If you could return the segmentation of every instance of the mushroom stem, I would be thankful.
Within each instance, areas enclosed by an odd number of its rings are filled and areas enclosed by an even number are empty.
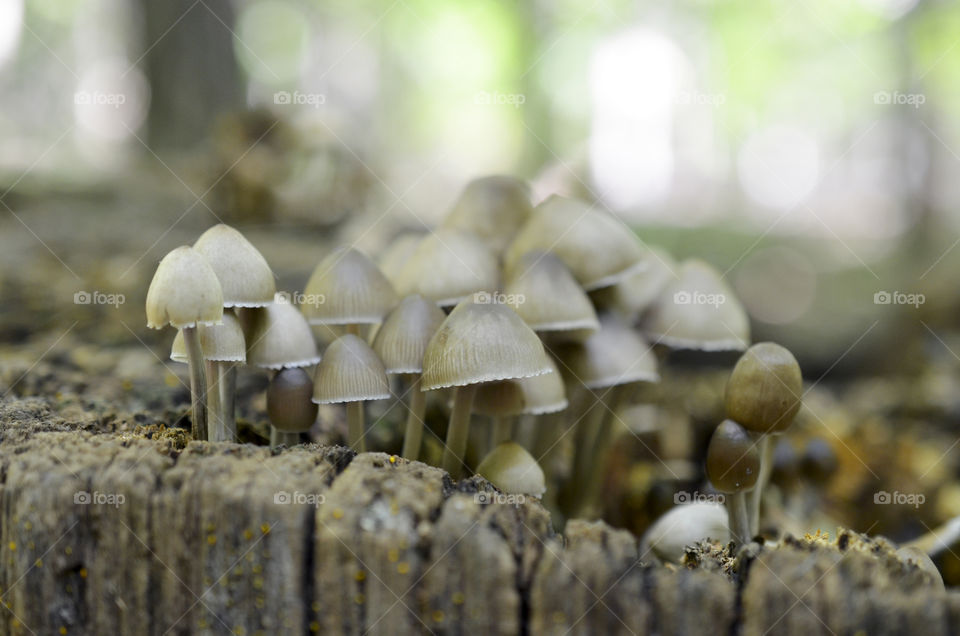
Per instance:
[[[725,501],[728,512],[731,540],[737,545],[743,545],[750,541],[749,517],[746,500],[746,493],[742,491],[725,495]]]
[[[192,435],[195,440],[207,440],[207,415],[206,394],[207,388],[202,351],[196,325],[182,328],[183,337],[187,352],[191,382],[192,410],[191,409]]]
[[[219,363],[220,376],[219,383],[221,407],[224,429],[226,436],[224,440],[233,442],[237,440],[236,418],[235,414],[237,367],[236,363]]]
[[[207,439],[211,442],[215,442],[224,441],[222,429],[223,428],[221,396],[219,382],[220,379],[219,362],[208,359],[205,363],[205,371],[207,386],[208,435]]]
[[[345,330],[346,334],[356,335],[354,336],[362,337],[360,331],[360,325],[358,324],[352,323],[345,326]]]
[[[410,389],[411,394],[403,446],[402,451],[402,456],[410,460],[417,460],[419,455],[422,440],[426,401],[426,393],[421,390],[421,376],[416,374]]]
[[[447,433],[445,448],[442,461],[442,468],[455,478],[461,474],[467,443],[472,405],[476,390],[476,384],[457,387]]]
[[[513,435],[513,419],[507,416],[495,416],[492,423],[491,450],[497,447],[500,443],[511,440]]]
[[[569,495],[568,504],[569,516],[574,516],[578,510],[583,494],[583,490],[590,473],[592,456],[591,449],[598,430],[602,425],[605,418],[606,409],[601,399],[597,399],[592,408],[586,411],[575,424],[574,439],[574,454],[572,470],[568,484]]]
[[[271,449],[277,448],[277,447],[282,445],[288,447],[287,448],[300,444],[300,433],[294,432],[283,431],[271,425],[270,434],[270,445]]]
[[[760,434],[757,440],[758,451],[760,458],[760,465],[757,482],[753,490],[747,494],[747,502],[749,507],[751,536],[755,536],[759,533],[760,510],[763,489],[769,480],[772,468],[773,456],[773,447],[770,434]]]
[[[347,413],[348,435],[348,442],[350,447],[359,453],[365,452],[364,429],[364,410],[362,401],[348,402],[346,408]]]
[[[606,456],[609,452],[615,437],[616,410],[627,392],[625,386],[619,385],[611,388],[609,392],[610,396],[606,401],[591,447],[585,475],[582,481],[576,506],[575,514],[581,514],[589,503],[595,500],[601,488]]]

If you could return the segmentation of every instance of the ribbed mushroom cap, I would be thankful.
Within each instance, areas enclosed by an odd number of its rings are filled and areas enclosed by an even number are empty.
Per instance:
[[[646,268],[633,271],[611,286],[593,291],[589,297],[598,308],[616,312],[632,323],[656,301],[660,293],[674,276],[677,265],[666,251],[658,247],[650,247]]]
[[[381,271],[396,289],[400,271],[424,237],[423,233],[407,232],[396,237],[380,252],[377,263]]]
[[[727,415],[749,430],[764,433],[777,433],[785,431],[789,427],[801,406],[802,386],[802,377],[799,365],[790,350],[769,341],[752,345],[738,360],[726,385],[725,402]]]
[[[207,261],[199,252],[188,246],[182,246],[173,250],[162,259],[154,275],[147,293],[146,304],[147,325],[151,328],[159,329],[169,325],[179,329],[200,324],[215,324],[221,320],[223,313],[223,295],[217,275]]]
[[[521,445],[508,441],[500,444],[489,453],[481,462],[477,468],[477,473],[485,478],[506,494],[520,494],[540,497],[546,490],[545,477],[541,468],[534,458]]]
[[[628,327],[612,314],[603,314],[600,319],[600,329],[592,334],[581,343],[564,345],[558,351],[569,374],[590,389],[605,388],[635,382],[659,382],[656,356],[651,347],[636,331]]]
[[[536,250],[521,257],[508,274],[503,290],[506,297],[517,301],[512,306],[529,326],[536,331],[562,331],[578,329],[597,329],[599,325],[594,308],[590,300],[562,261],[552,253]]]
[[[360,338],[350,333],[338,338],[326,350],[316,372],[314,384],[313,401],[318,404],[323,404],[384,399],[390,397],[389,383],[383,363],[372,349]]]
[[[688,546],[694,545],[700,541],[708,539],[725,544],[730,540],[727,509],[722,504],[709,502],[697,502],[676,506],[656,520],[646,532],[641,543],[642,551],[646,545],[661,559],[669,562],[680,563]]]
[[[230,312],[223,314],[221,325],[201,325],[198,329],[201,348],[204,359],[209,361],[246,362],[246,347],[243,333],[239,320]],[[183,337],[182,331],[178,331],[173,343],[170,356],[171,360],[184,363],[188,362],[188,356]]]
[[[272,369],[312,366],[318,363],[321,359],[309,324],[298,309],[278,295],[277,302],[253,311],[250,320],[247,357],[249,363],[260,367]]]
[[[372,346],[385,365],[388,374],[419,373],[423,372],[423,357],[427,344],[446,317],[443,311],[435,304],[418,295],[406,296],[388,315],[378,330]]]
[[[261,253],[237,230],[224,224],[219,224],[210,228],[198,238],[193,247],[207,259],[217,276],[222,288],[224,307],[257,307],[267,305],[273,302],[275,291],[275,281],[272,271]]]
[[[692,259],[681,264],[677,271],[678,278],[670,281],[663,289],[644,323],[644,330],[649,340],[677,349],[690,349],[708,351],[745,350],[749,345],[750,333],[748,317],[740,302],[715,269],[700,260]]]
[[[320,302],[303,305],[304,314],[311,324],[373,324],[381,322],[383,318],[396,304],[398,299],[392,284],[369,258],[354,248],[344,247],[333,251],[317,265],[304,290],[305,295],[324,300]]]
[[[422,390],[432,390],[452,386],[461,386],[508,379],[536,376],[550,371],[551,367],[541,342],[537,336],[511,308],[498,304],[476,304],[465,300],[457,306],[444,321],[427,346],[424,357],[424,369],[422,379]]]
[[[530,218],[520,231],[505,253],[506,268],[512,272],[522,255],[534,250],[550,251],[558,255],[584,289],[591,290],[611,285],[634,269],[644,265],[644,256],[638,238],[614,217],[583,202],[554,195],[535,208]]]
[[[463,230],[473,233],[488,244],[494,251],[501,251],[506,247],[520,228],[527,220],[532,211],[529,186],[524,182],[510,176],[494,175],[476,179],[468,183],[443,221],[441,227]]]
[[[486,383],[479,386],[475,395],[472,412],[489,416],[510,416],[526,414],[539,415],[561,411],[568,407],[563,379],[552,360],[548,356],[547,360],[552,368],[550,372],[536,376],[525,378]]]
[[[758,477],[760,461],[757,445],[744,428],[730,419],[723,421],[714,432],[708,446],[706,461],[706,473],[712,485],[720,492],[733,493],[750,490],[755,486]]]
[[[483,241],[470,233],[451,229],[440,229],[423,238],[397,275],[397,288],[401,295],[418,294],[443,306],[453,305],[477,292],[496,290],[499,280],[499,271],[496,257]]]
[[[267,412],[272,425],[279,430],[289,432],[301,432],[309,430],[317,416],[318,408],[311,398],[314,388],[311,376],[301,368],[287,368],[278,372],[270,382],[266,394]]]

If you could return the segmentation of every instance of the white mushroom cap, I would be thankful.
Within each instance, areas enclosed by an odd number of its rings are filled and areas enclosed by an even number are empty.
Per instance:
[[[405,297],[379,327],[372,344],[374,351],[383,359],[388,374],[422,373],[424,352],[429,341],[447,316],[436,304],[418,295]]]
[[[355,324],[379,324],[385,315],[396,305],[398,298],[391,283],[368,257],[354,248],[344,247],[333,251],[317,265],[305,288],[305,294],[319,300],[315,303],[304,305],[302,309],[310,324],[344,325]]]
[[[313,398],[314,403],[325,404],[385,399],[390,397],[389,383],[383,363],[372,349],[361,338],[348,333],[334,341],[327,349],[316,371]]]
[[[257,307],[271,304],[276,290],[274,275],[261,253],[237,230],[224,224],[219,224],[210,228],[199,237],[193,247],[207,259],[219,279],[223,293],[223,302],[225,307]]]
[[[500,444],[489,453],[477,467],[477,473],[485,478],[506,494],[520,494],[541,497],[546,490],[545,476],[542,469],[529,452],[521,446],[513,442],[508,441]]]
[[[600,317],[600,328],[580,343],[563,346],[559,352],[570,374],[590,389],[606,388],[636,382],[659,382],[655,352],[640,335],[611,314],[605,314]]]
[[[727,510],[722,504],[709,502],[696,502],[676,506],[660,517],[646,532],[641,542],[641,551],[646,552],[647,547],[665,561],[679,563],[683,557],[686,547],[708,539],[726,544],[730,539]]]
[[[204,359],[209,361],[246,362],[246,350],[243,332],[238,319],[230,312],[223,314],[222,324],[217,325],[201,325],[198,330],[201,348]],[[182,331],[178,331],[173,343],[170,356],[171,360],[184,363],[188,362],[188,356],[185,345]]]
[[[299,310],[278,293],[275,303],[251,311],[247,355],[249,363],[263,368],[274,369],[313,366],[321,360],[310,326]]]
[[[499,271],[496,256],[484,242],[474,235],[464,231],[446,228],[442,228],[423,238],[396,276],[398,291],[402,296],[418,294],[443,306],[453,305],[479,292],[496,290],[499,280]]]
[[[223,298],[220,283],[214,270],[202,255],[189,246],[181,246],[168,253],[160,262],[149,287],[146,300],[147,325],[151,328],[159,329],[169,325],[179,329],[204,324],[214,324],[220,322],[223,314]]]

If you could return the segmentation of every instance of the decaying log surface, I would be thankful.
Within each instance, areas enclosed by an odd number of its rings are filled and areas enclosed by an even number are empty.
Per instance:
[[[476,477],[455,483],[440,469],[374,452],[358,456],[343,448],[304,446],[277,453],[251,445],[190,443],[183,449],[175,434],[105,433],[97,431],[83,411],[55,412],[35,398],[0,402],[0,603],[0,636],[11,634],[424,634],[587,634],[600,633],[717,634],[918,633],[930,636],[960,631],[960,594],[938,591],[923,572],[884,553],[795,542],[762,551],[757,545],[733,576],[705,558],[695,567],[668,568],[639,553],[637,538],[599,523],[570,522],[563,536],[553,533],[547,512],[536,502],[498,503],[489,484]]]

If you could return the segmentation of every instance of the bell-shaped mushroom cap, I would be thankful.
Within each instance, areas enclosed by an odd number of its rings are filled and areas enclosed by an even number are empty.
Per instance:
[[[646,260],[648,267],[633,271],[611,286],[593,291],[589,296],[598,308],[618,313],[631,324],[656,301],[664,287],[674,278],[677,265],[666,251],[658,247],[650,247],[649,256]]]
[[[708,446],[706,461],[706,474],[712,485],[720,492],[733,493],[750,490],[755,486],[758,477],[760,460],[757,445],[744,428],[732,420],[723,421],[713,433]]]
[[[722,504],[702,501],[676,506],[663,515],[652,524],[645,534],[641,542],[641,551],[645,552],[647,547],[665,562],[681,563],[687,547],[707,539],[725,544],[730,540],[727,509]]]
[[[563,345],[558,351],[570,376],[581,382],[589,389],[605,388],[635,382],[659,382],[656,356],[651,347],[636,331],[628,327],[612,314],[603,314],[600,319],[600,329],[580,343]]]
[[[237,230],[224,224],[219,224],[210,228],[198,238],[193,247],[207,259],[217,276],[222,288],[224,307],[258,307],[272,303],[276,289],[273,273],[261,253]]]
[[[381,322],[384,316],[396,305],[398,298],[391,283],[368,257],[354,248],[344,247],[333,251],[317,265],[305,288],[305,295],[323,301],[303,305],[304,314],[311,324],[373,324]]]
[[[317,416],[318,406],[312,401],[313,379],[301,368],[287,368],[278,372],[270,382],[266,394],[267,412],[272,425],[279,430],[289,432],[301,432],[309,430]]]
[[[477,473],[485,478],[506,494],[519,494],[539,497],[546,491],[545,476],[540,466],[527,450],[518,444],[508,441],[500,444],[489,453],[481,462],[477,468]]]
[[[263,368],[274,369],[311,366],[317,364],[321,359],[310,327],[299,310],[278,293],[275,303],[253,311],[250,320],[247,358],[249,363]]]
[[[412,255],[423,238],[425,234],[412,232],[408,232],[395,237],[380,253],[377,262],[382,273],[388,278],[396,290],[398,286],[399,272],[407,261]]]
[[[504,296],[516,302],[511,305],[529,326],[536,331],[562,331],[578,329],[596,329],[600,326],[592,303],[563,262],[554,254],[538,250],[526,254],[516,262],[513,270],[509,272],[503,290]]]
[[[418,295],[405,297],[388,315],[378,330],[372,346],[385,365],[388,374],[419,373],[423,372],[423,357],[427,344],[446,317],[443,311],[435,304]]]
[[[348,333],[334,341],[326,350],[316,372],[314,386],[313,401],[318,404],[323,404],[384,399],[390,397],[389,383],[383,363],[372,349],[361,338]]]
[[[427,346],[424,357],[422,390],[432,390],[452,386],[461,386],[508,379],[536,376],[550,371],[551,367],[541,342],[537,336],[511,308],[500,304],[480,304],[464,301],[457,306],[444,321]]]
[[[727,415],[749,430],[762,433],[777,433],[785,431],[789,427],[800,408],[802,392],[802,377],[799,365],[790,350],[769,341],[752,345],[739,359],[726,385],[725,402]]]
[[[748,318],[744,309],[730,288],[720,277],[717,271],[709,265],[697,259],[691,259],[681,264],[677,272],[678,278],[670,281],[663,289],[644,323],[644,330],[649,340],[677,349],[690,349],[708,351],[744,350],[749,346],[750,332]]]
[[[476,236],[459,230],[440,229],[423,238],[397,275],[397,288],[401,295],[419,294],[442,306],[453,305],[477,292],[496,290],[499,280],[497,259],[491,250]]]
[[[547,360],[552,368],[550,372],[532,377],[486,383],[478,386],[473,405],[473,412],[490,416],[510,416],[526,414],[540,415],[564,410],[568,405],[563,379],[552,360],[548,356]]]
[[[472,233],[484,241],[495,251],[501,251],[506,247],[531,214],[530,190],[528,184],[511,176],[493,175],[476,179],[468,183],[443,221],[440,227],[464,230]]]
[[[223,313],[223,298],[220,283],[214,270],[201,254],[189,246],[180,246],[169,253],[160,261],[147,293],[146,304],[147,326],[158,330],[169,324],[176,328],[192,327],[198,324],[215,324],[221,320]]]
[[[246,362],[246,347],[243,333],[239,320],[230,312],[223,314],[222,323],[218,325],[201,325],[198,330],[201,348],[204,359],[209,361]],[[188,356],[183,337],[182,331],[178,331],[173,343],[170,356],[171,360],[184,363],[188,362]]]
[[[644,266],[643,251],[637,237],[611,214],[592,207],[584,202],[553,195],[535,208],[529,220],[523,227],[505,253],[506,268],[512,272],[522,255],[534,250],[545,250],[557,254],[584,289],[591,290],[611,285],[636,268]]]

